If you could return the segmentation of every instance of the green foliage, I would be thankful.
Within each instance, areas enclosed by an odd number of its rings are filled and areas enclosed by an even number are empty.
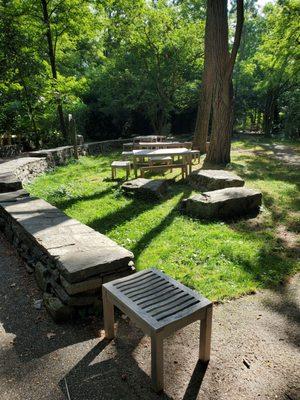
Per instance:
[[[137,131],[152,131],[167,132],[173,129],[182,116],[187,115],[190,120],[183,123],[183,132],[193,127],[203,66],[203,50],[206,0],[159,0],[154,2],[146,0],[106,0],[101,2],[94,0],[47,0],[47,6],[58,78],[53,79],[46,34],[47,27],[43,20],[41,0],[0,0],[0,134],[13,133],[22,136],[23,141],[38,146],[50,146],[63,142],[57,112],[57,101],[61,101],[65,117],[69,113],[74,113],[79,133],[99,138],[115,137]],[[245,0],[245,23],[242,41],[234,75],[236,99],[236,127],[244,129],[264,129],[268,133],[282,132],[290,136],[298,136],[299,119],[299,2],[295,0],[280,0],[265,7],[264,13],[257,11],[256,0]],[[234,1],[230,17],[230,28],[234,31]]]
[[[119,3],[116,9],[111,11],[112,26],[118,27],[118,33],[123,35],[117,46],[114,42],[109,50],[109,54],[97,85],[102,111],[117,118],[125,112],[129,114],[136,109],[144,114],[150,122],[154,131],[163,132],[170,119],[170,113],[176,109],[187,109],[192,102],[196,102],[197,88],[202,65],[203,41],[203,21],[187,22],[180,16],[180,7],[169,7],[165,1],[158,1],[156,8],[140,1],[140,8],[136,7],[132,16],[131,8],[124,11],[129,14],[123,16],[126,24],[120,22],[120,16]],[[109,32],[109,36],[115,36],[113,32]]]
[[[264,15],[259,14],[251,8],[246,14],[246,19],[239,59],[236,70],[237,101],[238,115],[240,122],[248,116],[252,119],[252,126],[259,115],[264,114],[263,128],[266,133],[284,132],[290,136],[299,136],[299,63],[300,51],[299,46],[300,18],[300,6],[298,1],[292,0],[286,0],[268,4],[264,10]]]

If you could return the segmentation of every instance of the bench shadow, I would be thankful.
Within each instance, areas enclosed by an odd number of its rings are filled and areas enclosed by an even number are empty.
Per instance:
[[[203,363],[199,361],[198,361],[195,367],[191,378],[188,384],[188,386],[182,399],[183,400],[196,400],[198,396],[206,371],[207,371],[208,363]]]
[[[151,388],[151,378],[138,364],[133,355],[144,336],[140,330],[131,324],[128,324],[121,320],[118,322],[118,333],[115,339],[111,341],[103,339],[86,354],[70,372],[63,377],[59,383],[61,390],[66,396],[68,391],[72,400],[82,400],[84,395],[84,400],[108,399],[113,400],[117,400],[121,399],[128,400],[171,400],[172,398],[165,392],[155,393]],[[200,390],[208,365],[198,362],[195,367],[193,373],[186,390],[182,398],[184,400],[196,400]],[[149,349],[145,362],[149,363],[149,368],[151,362]],[[176,378],[171,384],[176,385]]]

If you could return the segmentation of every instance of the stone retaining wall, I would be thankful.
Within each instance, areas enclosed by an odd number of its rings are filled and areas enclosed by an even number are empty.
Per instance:
[[[44,157],[48,159],[49,164],[53,166],[58,165],[63,165],[67,163],[69,159],[74,156],[74,150],[73,146],[64,146],[56,148],[40,150],[27,153],[31,157]],[[126,143],[130,141],[130,139],[117,139],[115,140],[111,140],[96,142],[85,143],[81,145],[78,145],[78,149],[79,155],[90,155],[95,156],[100,154],[104,154],[114,149],[118,149],[122,148],[123,143]]]
[[[0,193],[10,192],[16,190],[22,189],[22,183],[27,182],[37,176],[44,172],[49,168],[49,164],[47,158],[27,157],[23,157],[7,161],[0,164]]]
[[[65,146],[58,148],[38,151],[29,153],[27,157],[22,157],[2,162],[0,166],[0,230],[4,232],[7,238],[15,247],[26,262],[29,268],[35,275],[37,283],[43,293],[44,303],[49,312],[56,321],[64,321],[79,314],[87,315],[102,312],[101,288],[103,283],[131,274],[134,270],[132,253],[98,232],[67,216],[59,210],[43,200],[30,197],[22,188],[22,183],[27,182],[56,165],[65,164],[73,155],[73,146]],[[126,140],[114,140],[110,141],[88,143],[78,146],[79,154],[86,155],[96,155],[121,147]]]
[[[129,275],[134,271],[133,262],[133,254],[105,236],[76,220],[70,218],[55,207],[43,200],[29,197],[22,191],[0,194],[0,229],[15,247],[34,273],[38,285],[43,292],[45,306],[56,321],[63,321],[83,312],[87,315],[101,312],[102,308],[101,292],[102,284],[111,280]]]
[[[5,158],[14,157],[19,155],[21,151],[19,146],[15,144],[16,145],[8,145],[0,146],[0,158]]]

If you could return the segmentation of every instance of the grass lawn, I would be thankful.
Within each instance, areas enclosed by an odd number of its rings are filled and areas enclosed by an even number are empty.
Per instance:
[[[264,147],[260,142],[244,141],[234,143],[231,168],[244,178],[248,187],[257,188],[263,192],[264,205],[262,213],[256,218],[233,223],[213,222],[204,222],[181,215],[178,209],[180,201],[191,193],[190,187],[179,182],[172,185],[168,198],[160,202],[124,197],[119,189],[120,181],[110,181],[110,162],[115,159],[120,159],[120,154],[113,153],[106,156],[92,157],[83,157],[78,161],[59,168],[36,179],[28,188],[31,194],[42,198],[61,209],[69,216],[75,218],[108,236],[134,253],[137,270],[153,267],[158,268],[213,300],[232,298],[267,287],[274,287],[285,280],[298,269],[295,237],[299,229],[299,168],[291,166],[273,158],[271,149]]]

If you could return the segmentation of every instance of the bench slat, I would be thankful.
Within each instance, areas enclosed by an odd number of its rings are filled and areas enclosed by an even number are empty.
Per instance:
[[[183,293],[180,289],[172,287],[167,288],[167,289],[160,291],[160,295],[159,299],[156,294],[149,296],[145,299],[142,301],[137,303],[142,309],[146,309],[147,307],[152,306],[161,302],[165,299],[169,300],[171,296]]]
[[[147,290],[143,290],[138,293],[136,293],[132,296],[127,296],[135,301],[142,299],[143,297],[144,299],[145,294],[151,292],[155,291],[155,290],[159,292],[160,288],[163,288],[170,285],[169,283],[164,281],[161,281],[149,286]]]
[[[123,279],[121,283],[117,283],[114,285],[118,288],[121,288],[129,284],[133,284],[134,282],[138,282],[144,279],[145,275],[153,275],[151,269],[150,271],[144,270],[146,271],[143,271],[137,276],[132,277],[132,276],[127,277],[126,281],[125,278],[123,283]],[[129,282],[126,282],[127,281]]]
[[[188,309],[189,306],[195,305],[199,303],[199,300],[194,299],[190,299],[185,302],[181,304],[176,307],[172,307],[170,308],[166,311],[158,314],[152,315],[150,315],[154,317],[159,321],[176,314],[181,311]]]
[[[117,288],[120,290],[124,291],[128,289],[130,289],[136,287],[136,285],[144,284],[145,283],[151,281],[155,278],[156,278],[155,276],[151,274],[150,276],[150,274],[144,277],[144,278],[131,283],[124,284],[123,286]]]
[[[160,296],[159,297],[159,302],[156,302],[147,307],[143,308],[152,315],[153,315],[153,313],[159,310],[163,310],[167,307],[171,305],[175,305],[184,298],[190,297],[189,294],[183,292],[179,292],[172,296],[168,296],[168,297],[162,300]]]
[[[139,293],[141,292],[142,294],[142,290],[145,289],[149,288],[149,286],[154,284],[158,282],[162,282],[163,281],[162,278],[155,276],[157,277],[153,277],[152,279],[145,282],[143,282],[135,286],[137,287],[131,287],[124,290],[125,289],[121,290],[128,296],[132,294],[137,292]]]

